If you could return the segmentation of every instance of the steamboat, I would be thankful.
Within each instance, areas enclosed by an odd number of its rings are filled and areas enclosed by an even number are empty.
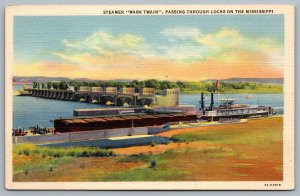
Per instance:
[[[270,106],[264,106],[254,105],[240,104],[234,103],[238,100],[229,98],[225,99],[221,99],[219,100],[219,104],[218,106],[214,106],[214,95],[215,94],[211,93],[211,98],[210,105],[207,107],[205,106],[203,93],[201,93],[200,110],[200,112],[198,116],[198,119],[210,121],[221,121],[219,122],[238,119],[253,118],[265,117],[277,114],[274,108]]]

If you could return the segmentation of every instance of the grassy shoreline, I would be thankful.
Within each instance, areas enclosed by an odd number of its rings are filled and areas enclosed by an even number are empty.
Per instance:
[[[229,181],[233,180],[237,181],[262,180],[282,180],[283,176],[283,142],[282,144],[283,120],[282,116],[274,118],[266,118],[249,120],[247,123],[235,124],[229,124],[217,126],[184,128],[168,131],[157,135],[162,137],[175,138],[175,142],[168,144],[156,144],[145,146],[137,146],[111,149],[111,156],[76,156],[70,156],[72,148],[68,151],[63,151],[63,149],[53,149],[61,155],[55,157],[53,153],[51,154],[48,148],[37,150],[34,145],[28,154],[23,153],[24,148],[20,148],[20,146],[13,146],[14,151],[13,156],[14,181],[35,181],[75,181],[186,181],[202,180],[209,181]],[[89,149],[81,149],[80,153]]]

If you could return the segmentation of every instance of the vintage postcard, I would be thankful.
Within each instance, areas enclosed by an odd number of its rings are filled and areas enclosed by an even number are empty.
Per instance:
[[[7,189],[116,190],[289,190],[294,188],[294,7],[287,5],[108,5],[49,5],[23,6],[6,7],[5,32],[5,93],[6,185]]]

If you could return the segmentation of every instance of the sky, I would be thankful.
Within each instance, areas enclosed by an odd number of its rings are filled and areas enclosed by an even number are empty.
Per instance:
[[[14,36],[13,51],[14,55],[13,76],[38,76],[80,78],[87,78],[101,80],[128,79],[147,79],[195,81],[210,79],[223,79],[235,77],[242,78],[282,78],[284,62],[284,15],[209,15],[205,16],[14,16]]]

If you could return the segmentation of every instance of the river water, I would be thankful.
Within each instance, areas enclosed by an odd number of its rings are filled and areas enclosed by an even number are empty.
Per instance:
[[[45,127],[53,127],[53,122],[50,120],[61,118],[73,117],[73,110],[83,108],[104,108],[110,106],[105,106],[97,104],[93,104],[77,102],[69,101],[55,100],[26,96],[13,96],[13,127],[17,128],[21,127],[26,129],[30,127],[38,125]],[[237,99],[236,103],[247,104],[261,105],[268,106],[273,106],[277,111],[277,113],[282,114],[283,112],[283,94],[220,94],[219,99],[224,98],[233,98]],[[185,105],[195,105],[198,109],[199,107],[200,94],[181,94],[180,97],[180,104]],[[209,107],[210,101],[210,95],[205,95],[205,105]],[[218,105],[218,96],[215,94],[215,104]],[[14,90],[21,88],[23,86],[14,86]]]

